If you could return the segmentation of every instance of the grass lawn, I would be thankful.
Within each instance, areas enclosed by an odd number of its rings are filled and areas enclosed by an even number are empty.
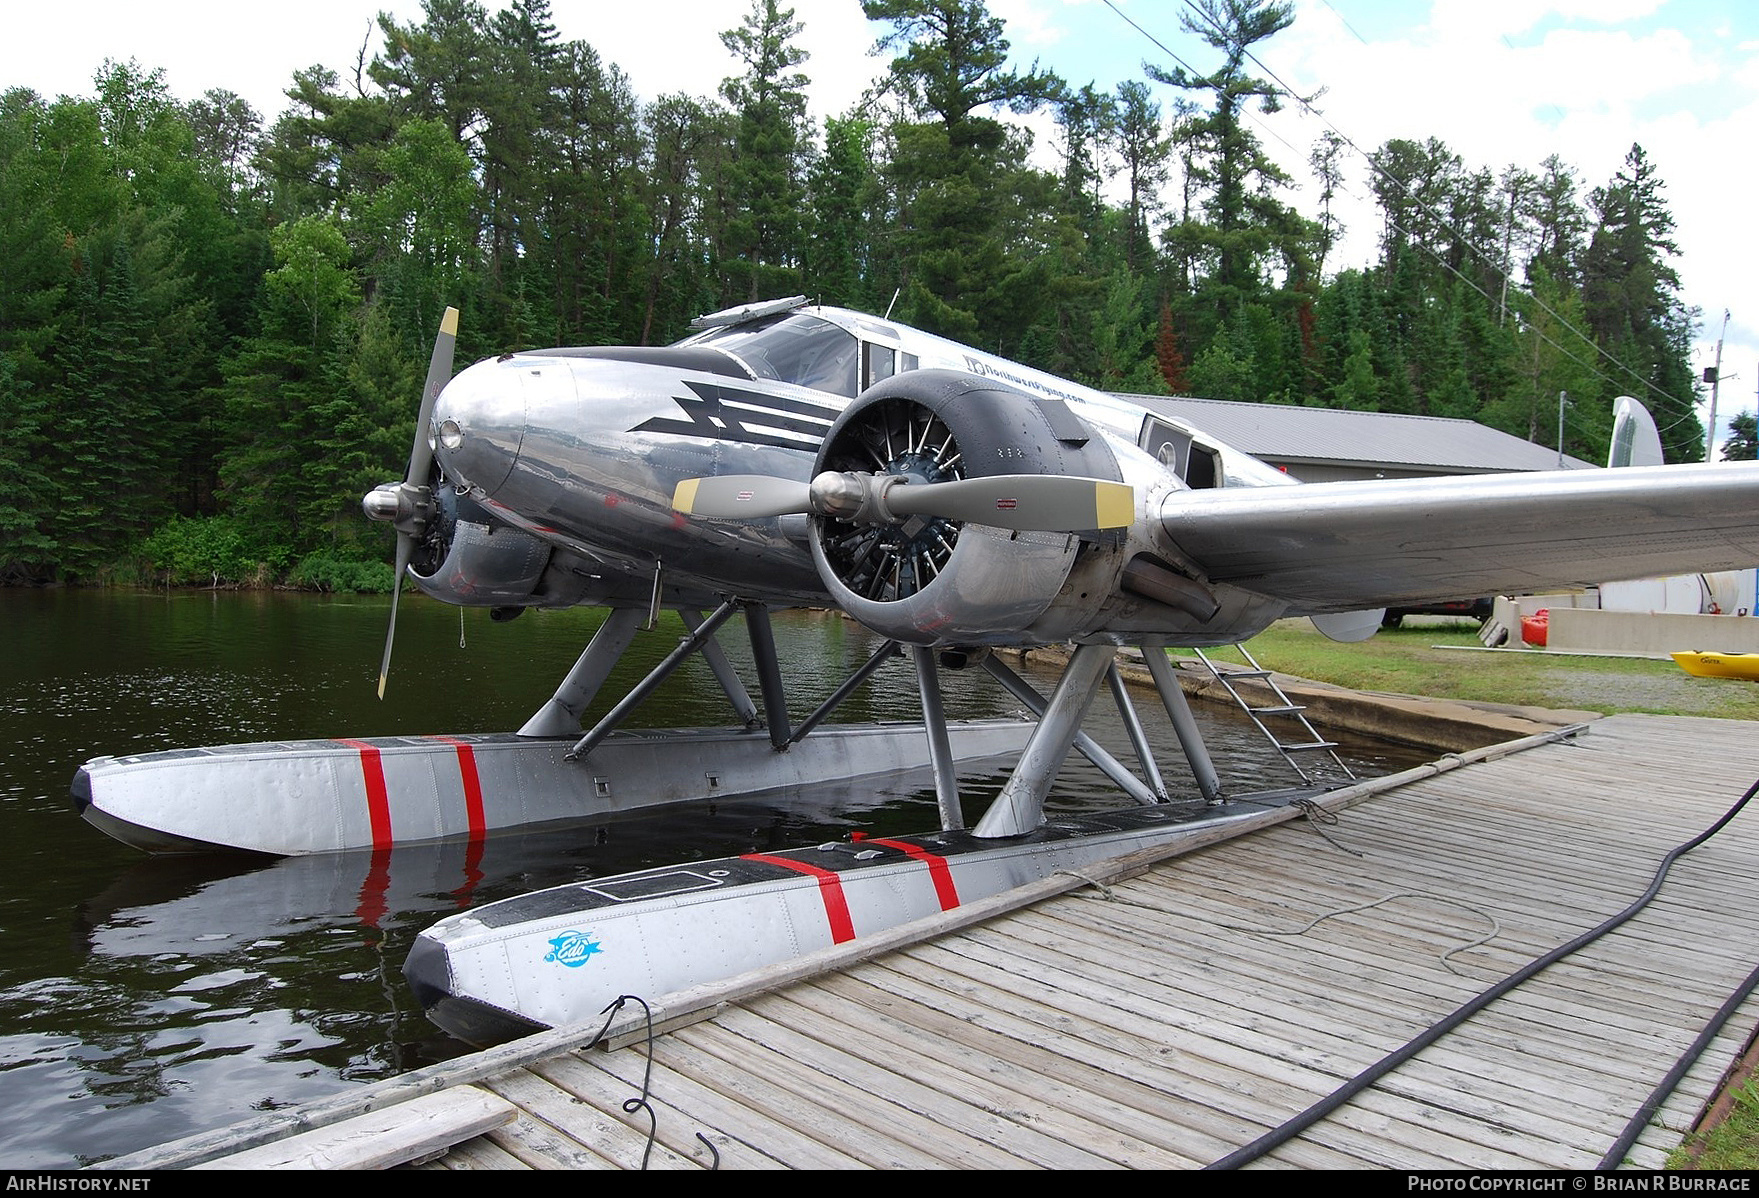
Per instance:
[[[1733,1170],[1752,1171],[1759,1163],[1759,1091],[1752,1077],[1734,1087],[1731,1092],[1732,1106],[1725,1118],[1699,1135],[1691,1138],[1670,1156],[1666,1167],[1673,1169]]]
[[[1450,699],[1612,713],[1628,712],[1759,720],[1759,684],[1737,680],[1693,677],[1669,660],[1577,656],[1508,650],[1488,652],[1479,645],[1476,622],[1450,621],[1440,617],[1410,617],[1399,629],[1383,630],[1363,644],[1340,644],[1326,639],[1305,619],[1280,621],[1247,645],[1263,666],[1288,674],[1358,690],[1390,692]],[[1226,660],[1239,660],[1230,650],[1217,650],[1211,655]]]

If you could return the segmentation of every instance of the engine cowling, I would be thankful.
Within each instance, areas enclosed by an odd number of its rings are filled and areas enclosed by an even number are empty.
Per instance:
[[[502,608],[558,605],[572,600],[556,593],[550,568],[555,548],[537,537],[495,520],[485,509],[467,497],[458,496],[450,486],[437,486],[434,510],[410,563],[410,575],[423,592],[448,604]]]
[[[1083,546],[1112,534],[1011,531],[939,517],[913,516],[896,523],[874,525],[814,515],[811,540],[813,559],[831,596],[851,616],[890,639],[923,646],[996,644],[1016,641],[1058,597]],[[879,472],[902,476],[912,484],[1016,474],[1053,474],[1120,480],[1120,468],[1105,442],[1058,400],[1045,400],[995,380],[948,370],[919,370],[882,381],[862,394],[831,426],[823,442],[815,471]]]

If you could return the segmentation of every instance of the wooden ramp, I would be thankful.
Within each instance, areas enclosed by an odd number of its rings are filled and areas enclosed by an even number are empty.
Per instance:
[[[1332,823],[1289,822],[1162,863],[1124,882],[1082,889],[721,1008],[714,1016],[655,1037],[647,1109],[625,1110],[649,1071],[646,1044],[470,1068],[468,1079],[517,1108],[512,1121],[457,1145],[422,1168],[666,1168],[1195,1168],[1217,1160],[1306,1108],[1507,974],[1619,912],[1646,890],[1665,853],[1711,825],[1759,777],[1759,750],[1749,723],[1622,715],[1595,722],[1579,737],[1459,767],[1350,806]],[[1444,1169],[1592,1168],[1706,1021],[1759,961],[1759,803],[1677,864],[1656,901],[1624,926],[1528,983],[1254,1167]],[[1740,1011],[1642,1136],[1628,1163],[1658,1168],[1702,1109],[1753,1030],[1759,999]]]

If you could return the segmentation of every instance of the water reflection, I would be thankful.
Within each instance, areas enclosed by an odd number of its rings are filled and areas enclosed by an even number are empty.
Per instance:
[[[414,934],[441,915],[529,890],[666,862],[788,848],[862,831],[896,835],[934,826],[935,800],[924,782],[817,795],[812,806],[755,799],[589,824],[563,832],[275,861],[230,857],[151,859],[110,841],[73,816],[65,795],[75,767],[87,757],[190,745],[317,737],[493,731],[516,727],[549,695],[598,622],[595,612],[534,613],[504,626],[467,612],[461,637],[457,610],[406,598],[387,702],[372,698],[388,602],[298,596],[0,591],[13,649],[0,657],[0,831],[11,850],[0,914],[8,948],[0,967],[0,1167],[64,1167],[136,1150],[443,1058],[459,1050],[415,1011],[399,971]],[[777,621],[797,719],[877,647],[869,633],[833,615],[796,614]],[[729,706],[700,660],[684,666],[634,718],[637,726],[724,724]],[[1225,781],[1288,785],[1291,775],[1252,733],[1200,704],[1198,710]],[[894,662],[850,702],[841,720],[913,719],[918,703],[908,663]],[[1011,714],[1017,707],[984,676],[947,673],[949,714],[961,718]],[[676,621],[643,636],[607,686],[594,717],[677,643]],[[1063,809],[1099,810],[1120,800],[1094,769],[1072,762],[1056,788]],[[1423,756],[1368,744],[1347,745],[1358,772],[1386,772]],[[1164,722],[1143,706],[1171,786],[1191,791]],[[997,775],[964,779],[970,820],[1002,784]],[[1098,702],[1096,738],[1128,761],[1124,732]],[[750,660],[738,628],[722,638],[737,665]]]

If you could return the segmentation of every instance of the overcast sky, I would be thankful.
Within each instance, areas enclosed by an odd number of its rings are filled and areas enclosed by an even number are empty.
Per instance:
[[[1759,238],[1753,234],[1755,132],[1759,130],[1759,5],[1739,0],[1296,0],[1296,23],[1257,49],[1264,66],[1302,95],[1324,89],[1315,115],[1293,107],[1256,125],[1268,149],[1301,178],[1309,148],[1328,126],[1368,152],[1392,137],[1440,138],[1473,168],[1533,167],[1553,152],[1575,168],[1586,189],[1609,182],[1633,142],[1641,143],[1658,169],[1674,219],[1685,301],[1702,311],[1693,367],[1709,366],[1728,310],[1718,426],[1736,411],[1753,411],[1759,380]],[[93,77],[106,57],[162,69],[173,95],[189,100],[214,87],[235,91],[272,119],[295,69],[321,63],[348,77],[364,41],[377,51],[376,12],[419,22],[420,0],[305,0],[291,7],[243,5],[233,0],[81,0],[73,5],[11,4],[0,49],[0,87],[27,86],[47,96],[91,94]],[[990,12],[1004,20],[1016,59],[1107,90],[1141,75],[1144,59],[1167,65],[1167,50],[1201,71],[1216,65],[1217,53],[1180,28],[1178,0],[990,0]],[[585,40],[623,69],[644,98],[676,91],[708,96],[736,67],[717,36],[745,14],[746,0],[650,0],[637,4],[551,0],[561,36]],[[867,25],[855,0],[795,0],[816,116],[845,112],[884,64],[869,52],[879,28]],[[1373,258],[1377,233],[1364,161],[1354,159],[1347,240],[1328,266],[1364,265]],[[1292,198],[1312,216],[1312,186]]]

